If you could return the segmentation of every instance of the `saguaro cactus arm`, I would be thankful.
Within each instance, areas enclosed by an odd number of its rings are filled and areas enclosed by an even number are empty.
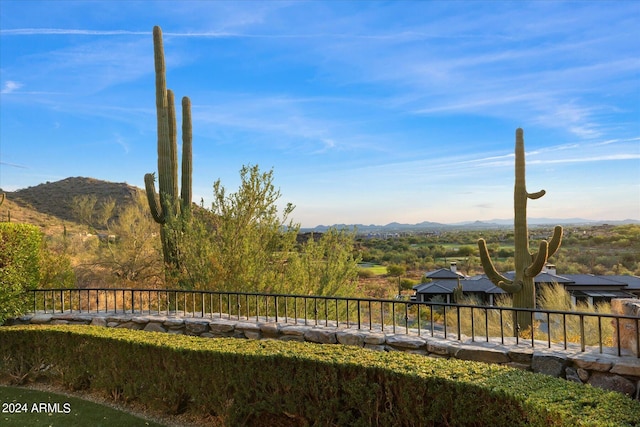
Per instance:
[[[544,189],[534,193],[527,193],[527,197],[530,199],[534,200],[540,198],[546,194],[546,192]]]
[[[160,224],[164,224],[166,221],[165,217],[162,214],[162,207],[159,203],[157,196],[156,198],[155,181],[155,173],[147,173],[144,177],[145,186],[146,194],[151,213],[154,220]]]
[[[170,157],[171,188],[171,199],[175,202],[178,196],[178,165],[177,142],[177,131],[176,118],[175,99],[173,91],[167,88],[168,118],[169,139]]]
[[[540,244],[538,252],[532,256],[532,262],[525,270],[525,277],[534,277],[538,275],[542,270],[548,258],[548,242],[543,240]]]
[[[486,275],[494,284],[502,289],[506,292],[511,293],[519,292],[522,287],[522,283],[516,283],[497,272],[493,263],[489,255],[485,239],[479,239],[478,241],[480,260]]]
[[[546,252],[546,258],[544,261],[544,263],[551,257],[556,253],[560,246],[563,234],[563,228],[560,226],[555,226],[552,237],[548,242]],[[540,251],[536,252],[538,253],[532,254],[531,258],[533,263],[535,264],[536,260],[539,256]],[[540,269],[536,275],[541,271]]]
[[[548,257],[552,257],[557,251],[560,247],[563,235],[563,230],[562,226],[555,226],[554,231],[552,237],[549,242],[548,253]]]
[[[189,98],[185,96],[182,99],[182,139],[183,143],[182,162],[181,193],[181,198],[183,205],[182,207],[187,215],[189,212],[192,200],[192,130],[191,107],[191,103]]]

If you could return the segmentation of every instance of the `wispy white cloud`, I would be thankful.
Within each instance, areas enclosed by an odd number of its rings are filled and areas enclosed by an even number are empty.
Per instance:
[[[114,134],[114,141],[117,145],[121,146],[125,153],[126,154],[128,154],[130,150],[125,138],[118,134]]]
[[[1,94],[8,94],[16,91],[20,89],[23,85],[22,83],[10,80],[7,80],[0,91]]]
[[[467,39],[478,39],[478,35],[457,35],[453,36],[415,31],[407,31],[372,33],[371,34],[350,32],[324,32],[274,33],[246,32],[219,30],[210,30],[206,31],[163,31],[163,36],[193,38],[217,38],[296,39],[318,39],[373,40],[401,42],[428,40],[441,40],[446,38]],[[114,30],[100,30],[65,28],[16,28],[12,29],[0,29],[0,35],[9,36],[38,36],[42,35],[55,36],[77,35],[92,36],[149,36],[152,31]]]
[[[11,167],[23,169],[28,169],[28,167],[23,165],[12,163],[8,162],[0,161],[0,164]]]
[[[634,143],[635,142],[640,141],[640,137],[635,137],[637,138],[619,139],[612,139],[593,143],[594,146],[602,146],[615,144],[622,143],[630,142]],[[640,150],[640,147],[637,148]]]
[[[147,35],[151,34],[151,31],[140,31],[118,30],[99,30],[77,29],[53,28],[17,28],[15,29],[0,29],[0,36],[24,36],[47,35],[76,35],[99,36],[111,36],[134,35]]]
[[[597,162],[613,161],[628,160],[635,160],[640,159],[640,154],[634,153],[621,153],[617,154],[594,156],[577,157],[556,159],[532,160],[527,161],[528,164],[559,164],[574,163]]]

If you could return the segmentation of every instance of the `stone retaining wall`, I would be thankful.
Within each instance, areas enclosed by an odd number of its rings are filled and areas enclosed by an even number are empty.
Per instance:
[[[44,314],[40,313],[15,319],[8,324],[79,324],[122,328],[206,337],[230,337],[250,339],[273,339],[303,341],[325,344],[335,344],[352,345],[379,351],[404,351],[434,357],[442,357],[501,364],[540,373],[623,393],[640,401],[640,359],[628,353],[619,358],[613,349],[605,349],[601,354],[598,348],[588,348],[582,353],[577,345],[570,344],[566,350],[562,347],[548,348],[547,342],[535,343],[535,349],[529,342],[520,340],[517,345],[514,338],[504,338],[505,343],[478,341],[463,336],[460,340],[434,336],[428,331],[421,334],[398,334],[373,330],[331,326],[304,325],[304,319],[292,325],[292,319],[287,323],[278,323],[264,319],[229,319],[223,314],[208,318],[171,315],[104,313],[70,313]]]

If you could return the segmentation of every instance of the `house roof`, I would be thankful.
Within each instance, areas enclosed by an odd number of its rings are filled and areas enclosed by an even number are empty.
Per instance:
[[[587,296],[603,297],[627,297],[632,295],[624,291],[640,291],[640,277],[629,275],[609,275],[575,274],[558,275],[547,271],[539,274],[535,277],[535,284],[556,283],[576,287],[597,287],[602,289],[589,289],[588,292],[593,294]],[[463,292],[474,293],[502,294],[506,292],[495,285],[484,275],[466,277],[458,272],[454,272],[447,268],[442,268],[430,272],[424,275],[434,281],[427,283],[422,283],[413,287],[416,293],[427,294],[452,294],[458,283],[458,278],[463,288]],[[513,279],[516,273],[512,271],[503,275],[509,279]],[[587,295],[587,289],[582,291]]]
[[[567,274],[565,277],[572,280],[574,282],[571,286],[597,286],[616,287],[621,288],[626,286],[626,284],[620,281],[613,280],[608,276],[597,275],[587,274]]]
[[[553,274],[546,272],[544,272],[537,275],[534,280],[535,284],[542,283],[559,283],[566,284],[573,283],[573,280],[567,277]],[[514,279],[516,273],[512,271],[503,275],[509,279]]]
[[[617,290],[581,290],[574,292],[574,295],[584,295],[589,297],[604,298],[632,298],[635,296],[628,292]]]
[[[429,272],[425,275],[427,278],[434,279],[450,279],[457,280],[458,278],[462,278],[466,277],[461,273],[451,271],[451,269],[445,268],[441,268],[436,270]]]
[[[507,292],[497,286],[494,285],[494,286],[486,291],[486,293],[491,294],[506,294]]]
[[[463,292],[470,293],[487,293],[498,294],[505,293],[503,290],[496,286],[485,276],[476,276],[473,278],[460,280],[460,283],[463,289]],[[421,284],[413,287],[417,294],[452,294],[458,283],[451,280],[441,280],[433,282]]]
[[[640,277],[636,276],[628,275],[607,275],[606,278],[617,281],[623,283],[627,285],[626,289],[635,290],[640,290]]]
[[[443,280],[445,281],[440,281],[422,284],[414,287],[417,294],[453,294],[453,289],[457,286],[457,282],[454,282],[450,280]]]
[[[462,287],[464,292],[483,292],[485,293],[493,288],[501,289],[495,286],[486,276],[477,276],[470,279],[465,280],[461,280]]]

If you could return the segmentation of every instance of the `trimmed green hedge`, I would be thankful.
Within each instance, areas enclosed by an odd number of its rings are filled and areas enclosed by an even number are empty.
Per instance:
[[[377,352],[349,346],[325,346],[316,344],[267,340],[212,339],[111,328],[80,326],[20,326],[0,328],[0,376],[10,376],[16,383],[45,375],[74,389],[97,389],[173,413],[189,411],[195,414],[218,416],[229,425],[260,425],[261,421],[281,418],[287,425],[390,426],[485,426],[640,426],[640,403],[621,395],[551,377],[495,365],[449,359],[432,358],[400,352]]]
[[[40,250],[42,242],[42,235],[39,229],[33,225],[16,223],[0,223],[0,326],[6,319],[23,314],[28,303],[26,291],[38,287],[39,275]]]

